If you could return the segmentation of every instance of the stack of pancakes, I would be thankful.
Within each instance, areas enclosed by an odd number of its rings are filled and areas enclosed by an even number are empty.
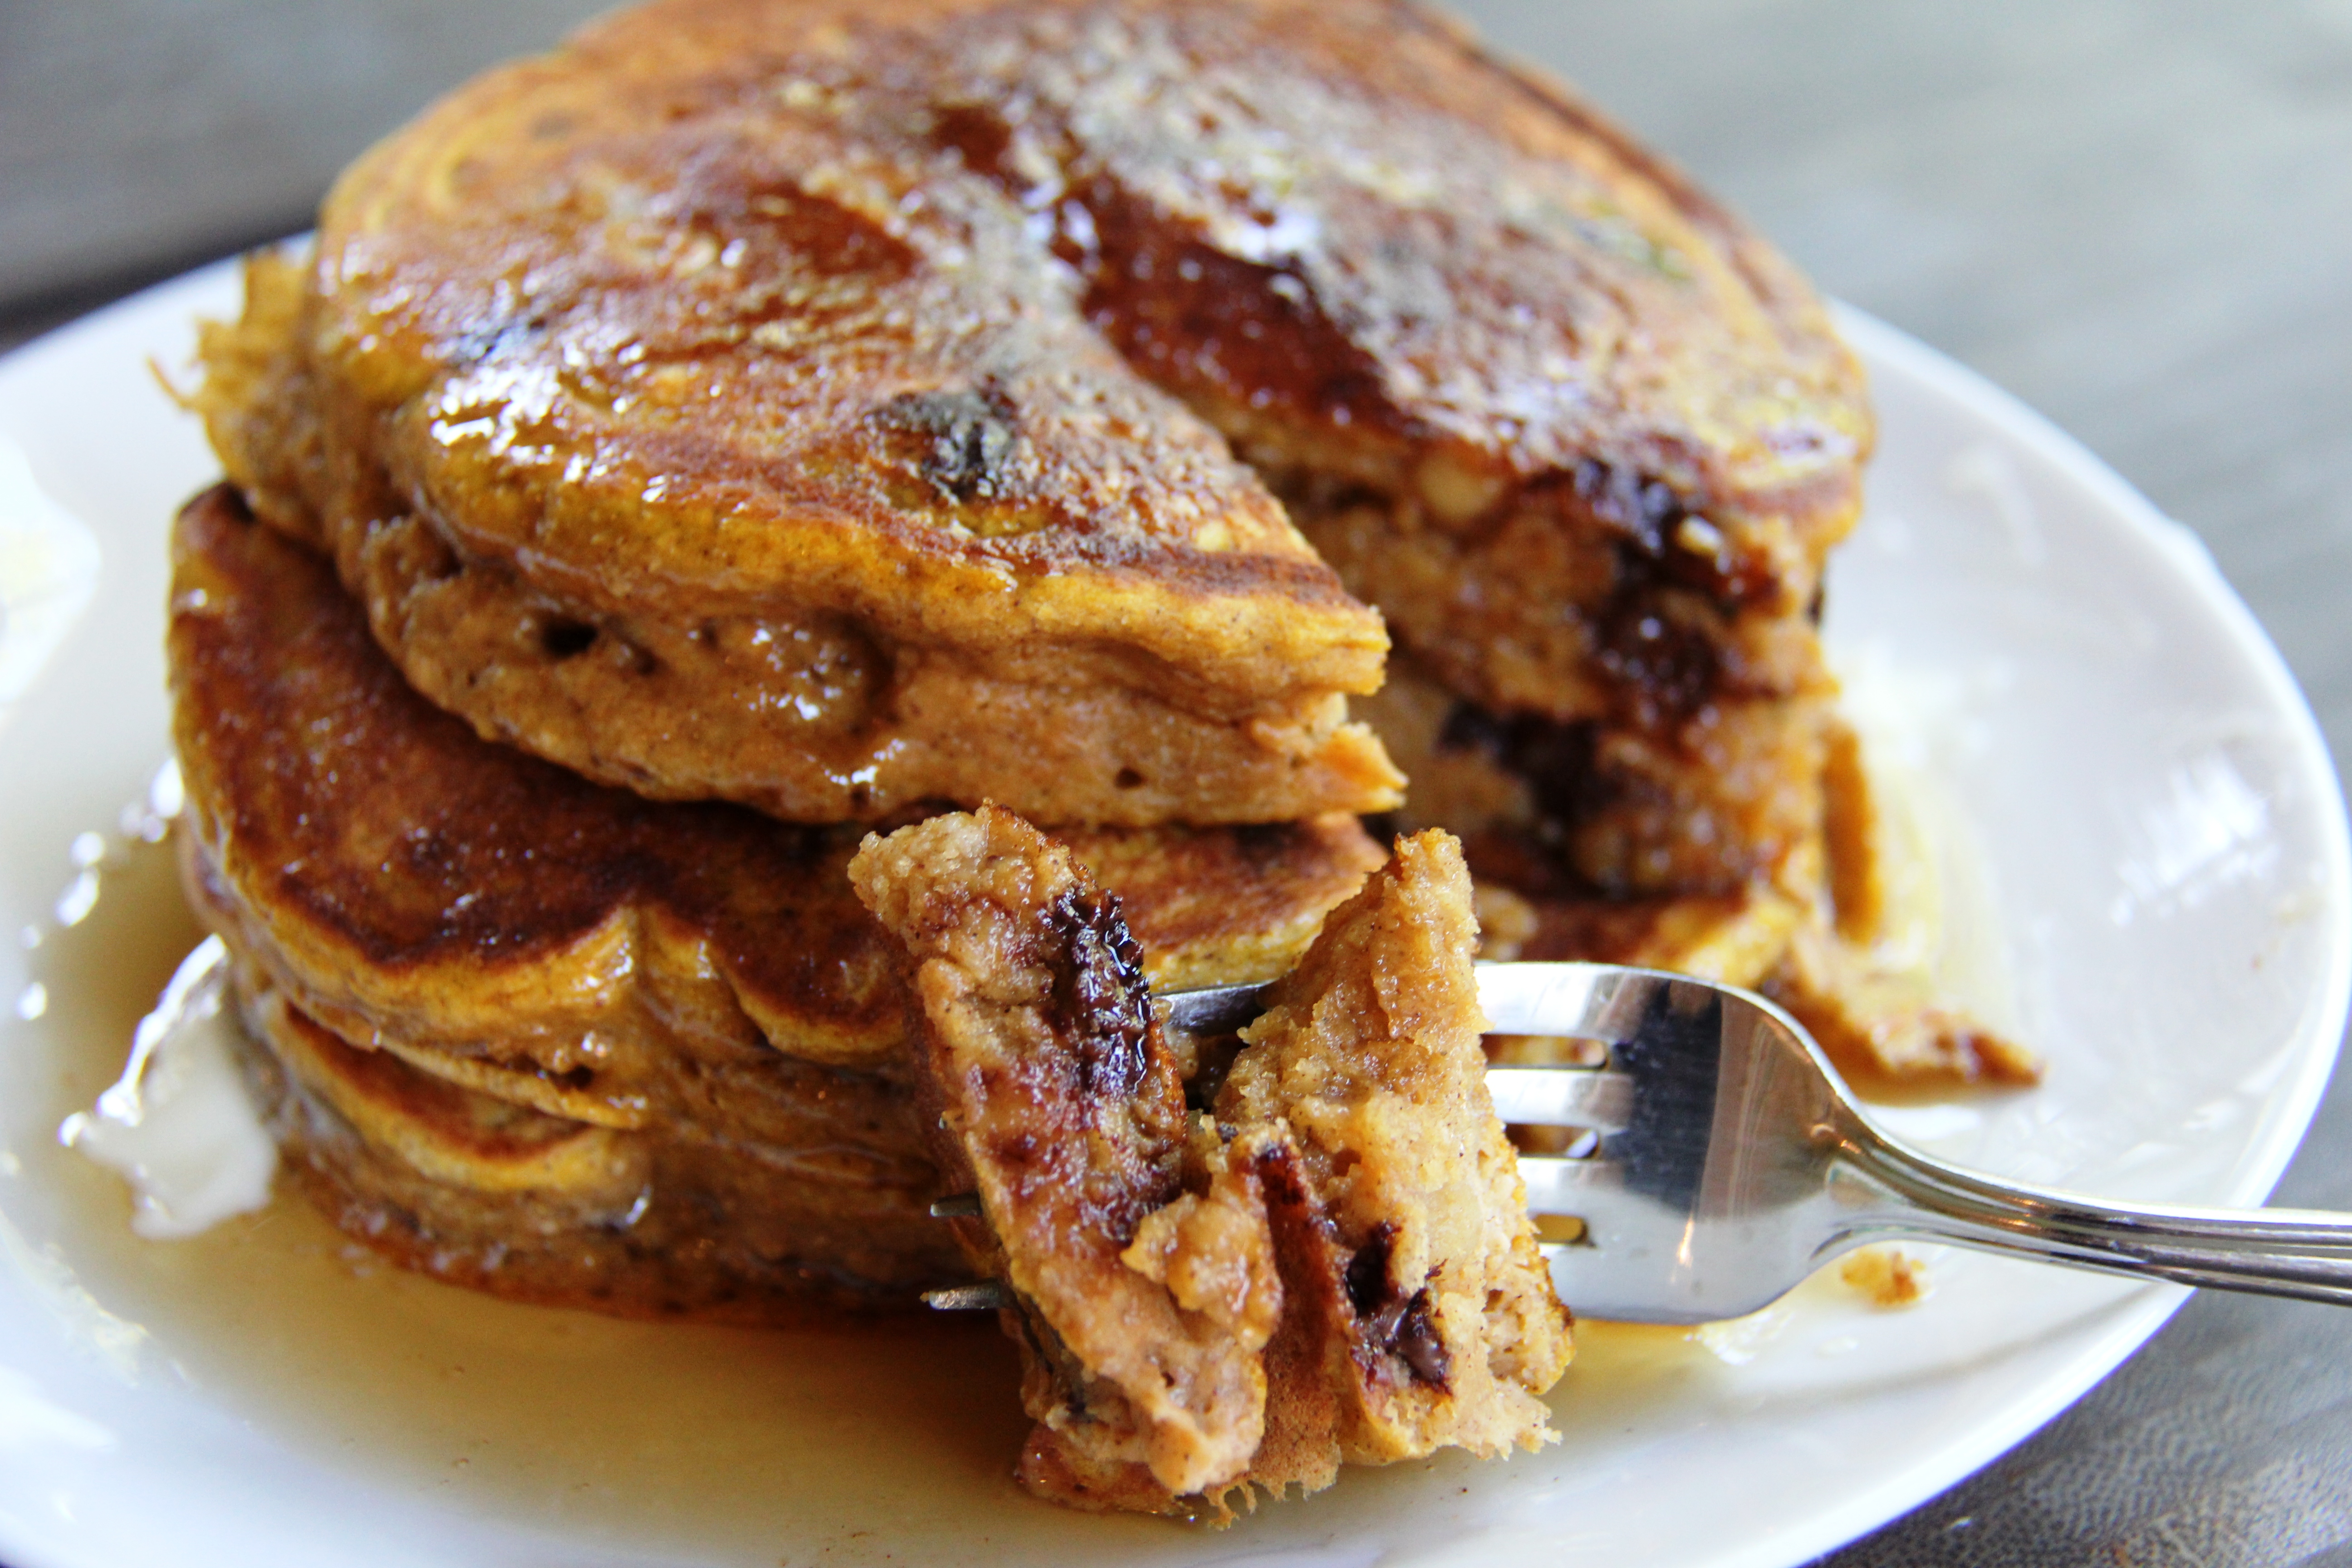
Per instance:
[[[1495,62],[1430,15],[1384,0],[665,0],[464,87],[344,174],[306,257],[257,259],[243,321],[207,331],[202,409],[230,479],[181,519],[171,635],[193,889],[230,947],[295,1163],[346,1227],[456,1279],[538,1298],[756,1317],[801,1300],[898,1301],[958,1268],[904,1085],[911,1014],[897,951],[849,891],[844,868],[864,833],[991,800],[1050,830],[1123,905],[1158,985],[1279,974],[1382,854],[1356,819],[1453,827],[1467,843],[1491,952],[1661,961],[1774,988],[1853,1062],[1953,1074],[2023,1071],[2023,1059],[1912,996],[1868,1004],[1866,816],[1814,634],[1824,552],[1853,522],[1871,428],[1857,369],[1804,283],[1763,244],[1562,90]]]

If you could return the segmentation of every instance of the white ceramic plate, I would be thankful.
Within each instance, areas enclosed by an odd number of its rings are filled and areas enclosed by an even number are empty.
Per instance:
[[[54,1126],[113,1075],[132,1022],[191,936],[161,850],[139,843],[136,803],[167,744],[159,641],[167,518],[215,464],[148,370],[185,364],[194,315],[234,309],[234,276],[215,268],[121,304],[0,363],[0,435],[29,462],[30,486],[0,450],[1,587],[16,595],[18,648],[72,621],[47,668],[0,724],[0,1556],[11,1564],[532,1564],[982,1562],[1794,1564],[1894,1517],[2022,1438],[2139,1345],[2179,1302],[2179,1292],[1952,1252],[1930,1254],[1926,1301],[1885,1312],[1823,1279],[1762,1317],[1698,1335],[1592,1327],[1556,1398],[1564,1443],[1496,1466],[1451,1459],[1348,1475],[1335,1489],[1211,1535],[1138,1519],[1091,1520],[1024,1501],[1004,1478],[1019,1431],[1010,1359],[991,1330],[963,1323],[765,1335],[625,1323],[493,1302],[368,1264],[293,1198],[191,1243],[133,1240],[121,1188],[54,1144]],[[2342,801],[2315,724],[2277,657],[2194,541],[2037,416],[1916,342],[1850,313],[1885,418],[1868,521],[1834,569],[1831,637],[1882,750],[1911,775],[1948,910],[1948,982],[2048,1054],[2049,1081],[2028,1094],[1889,1110],[1899,1131],[1983,1168],[2126,1199],[2251,1205],[2281,1173],[2324,1087],[2347,1005],[2347,869]],[[76,611],[77,558],[62,514],[98,542],[95,589]]]

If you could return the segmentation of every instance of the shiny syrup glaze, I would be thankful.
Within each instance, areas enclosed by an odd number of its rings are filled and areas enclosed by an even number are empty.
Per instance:
[[[326,214],[320,270],[337,344],[329,400],[387,427],[349,426],[480,542],[510,526],[480,484],[538,476],[593,453],[585,504],[605,531],[559,526],[531,546],[631,595],[666,592],[601,550],[608,532],[654,551],[646,563],[699,594],[753,592],[796,551],[803,517],[853,520],[880,551],[1031,568],[1149,568],[1152,591],[1243,596],[1275,587],[1319,615],[1337,600],[1258,486],[1163,390],[1222,424],[1241,410],[1349,465],[1403,470],[1434,452],[1514,486],[1570,483],[1591,516],[1640,542],[1669,513],[1711,517],[1730,535],[1724,590],[1745,596],[1780,541],[1811,556],[1850,521],[1869,428],[1857,374],[1803,283],[1761,243],[1562,91],[1498,67],[1420,14],[1376,0],[1156,9],[1112,3],[795,5],[682,0],[618,17],[551,60],[481,79],[348,179]],[[907,393],[988,401],[1006,437],[987,484],[905,487],[888,407]],[[1027,513],[940,534],[927,524],[1017,502]],[[713,533],[701,503],[774,528]]]
[[[1733,632],[1671,609],[1685,588],[1722,616],[1793,613],[1811,598],[1822,548],[1851,522],[1869,428],[1857,374],[1803,284],[1757,239],[1565,93],[1491,62],[1440,25],[1379,0],[1156,9],[1105,2],[777,7],[748,0],[684,0],[616,20],[549,62],[483,79],[352,174],[327,211],[310,334],[321,419],[357,489],[309,498],[338,536],[397,505],[574,609],[623,603],[640,622],[778,611],[847,614],[869,638],[1004,657],[1022,626],[1057,626],[1073,668],[1119,652],[1109,678],[1184,703],[1244,704],[1371,685],[1374,633],[1217,433],[1282,485],[1304,473],[1324,497],[1430,505],[1466,544],[1518,522],[1612,542],[1618,584],[1561,638],[1548,582],[1528,626],[1423,626],[1414,604],[1386,605],[1402,636],[1475,697],[1479,647],[1526,630],[1541,669],[1607,684],[1651,745],[1750,679]],[[684,793],[753,794],[617,734],[618,757]],[[531,731],[495,699],[427,687],[479,721]],[[542,738],[546,755],[614,778],[598,745]],[[1490,706],[1544,706],[1525,668],[1484,692]],[[1059,811],[1118,821],[1116,789]],[[583,641],[593,617],[564,613],[551,652]],[[855,791],[822,812],[803,801],[784,815],[864,813]],[[1468,575],[1513,576],[1511,552],[1475,564]]]

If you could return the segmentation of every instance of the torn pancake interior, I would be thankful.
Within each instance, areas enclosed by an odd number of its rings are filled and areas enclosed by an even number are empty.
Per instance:
[[[1113,897],[1094,885],[1067,850],[1007,811],[938,817],[867,844],[850,867],[852,879],[876,916],[906,944],[927,1026],[917,1077],[936,1104],[937,1153],[949,1176],[978,1192],[983,1217],[957,1223],[976,1258],[1014,1292],[1004,1321],[1024,1352],[1024,1402],[1037,1422],[1022,1470],[1033,1490],[1066,1485],[1066,1501],[1127,1508],[1225,1489],[1242,1475],[1263,1434],[1265,1386],[1260,1352],[1275,1325],[1280,1301],[1265,1213],[1248,1173],[1225,1173],[1186,1192],[1187,1114],[1181,1083],[1151,1009],[1139,952]]]
[[[1541,1396],[1559,1378],[1571,1353],[1570,1328],[1525,1210],[1525,1185],[1487,1089],[1473,956],[1477,934],[1469,879],[1457,842],[1433,830],[1399,841],[1393,859],[1334,914],[1299,967],[1276,986],[1216,1100],[1215,1117],[1259,1171],[1283,1268],[1286,1312],[1268,1355],[1270,1422],[1252,1478],[1271,1489],[1328,1485],[1339,1463],[1386,1463],[1455,1446],[1486,1458],[1554,1440]]]
[[[1025,1358],[1024,1402],[1037,1421],[1020,1468],[1031,1491],[1070,1505],[1230,1519],[1230,1499],[1328,1486],[1342,1462],[1383,1463],[1455,1446],[1489,1457],[1550,1440],[1542,1395],[1566,1368],[1570,1330],[1528,1221],[1515,1157],[1484,1086],[1469,881],[1454,842],[1436,832],[1408,841],[1331,920],[1232,1067],[1211,1117],[1190,1119],[1116,900],[1094,888],[1066,850],[1011,814],[990,807],[870,839],[851,868],[861,896],[909,952],[928,1041],[915,1075],[931,1098],[940,1164],[976,1193],[978,1215],[955,1220],[974,1262],[1011,1290],[1005,1322]]]
[[[1386,687],[1364,710],[1413,783],[1399,827],[1441,826],[1459,836],[1476,882],[1484,959],[1601,962],[1673,971],[1762,992],[1800,1018],[1846,1077],[1863,1085],[2034,1082],[2041,1070],[2035,1055],[1940,999],[1931,974],[1890,935],[1899,922],[1889,903],[1888,877],[1918,848],[1889,842],[1885,792],[1864,764],[1862,738],[1823,700],[1757,724],[1718,712],[1697,762],[1656,773],[1646,798],[1654,826],[1695,843],[1766,846],[1767,852],[1722,872],[1668,877],[1648,889],[1605,886],[1587,876],[1580,847],[1588,831],[1617,832],[1587,810],[1606,796],[1621,819],[1637,795],[1600,790],[1591,734],[1534,716],[1496,714],[1450,693],[1409,655],[1396,657]],[[1511,1038],[1501,1060],[1549,1061],[1560,1042]]]

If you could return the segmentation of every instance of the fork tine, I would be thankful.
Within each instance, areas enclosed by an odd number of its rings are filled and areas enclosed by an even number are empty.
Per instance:
[[[1518,1167],[1527,1189],[1527,1206],[1529,1213],[1579,1215],[1592,1205],[1596,1195],[1622,1186],[1622,1169],[1606,1160],[1523,1154],[1518,1158]]]
[[[1634,1100],[1634,1079],[1624,1074],[1574,1068],[1496,1066],[1487,1068],[1486,1079],[1499,1120],[1510,1124],[1576,1127],[1604,1132],[1622,1131],[1628,1124]]]
[[[1507,1034],[1564,1035],[1617,1044],[1628,1037],[1648,994],[1654,989],[1654,978],[1648,973],[1604,965],[1570,963],[1481,963],[1476,968],[1480,1002],[1491,1032]]]
[[[982,1280],[925,1291],[921,1298],[926,1305],[936,1310],[963,1311],[968,1310],[997,1310],[1012,1306],[1015,1300],[1013,1294],[1002,1282],[994,1279]]]

